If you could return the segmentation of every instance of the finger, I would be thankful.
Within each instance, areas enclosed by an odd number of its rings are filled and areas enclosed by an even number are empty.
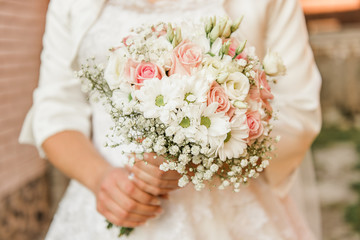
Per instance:
[[[158,156],[157,154],[153,153],[144,153],[143,155],[144,159],[143,160],[153,165],[158,167],[159,166],[164,162],[167,160],[162,156]]]
[[[155,217],[156,216],[155,214],[152,216],[147,216],[134,213],[128,212],[121,208],[115,201],[111,199],[111,196],[107,196],[107,199],[104,205],[105,205],[106,210],[110,212],[117,217],[124,220],[135,222],[144,222],[151,218]]]
[[[116,200],[119,205],[125,210],[134,213],[147,216],[153,216],[158,214],[162,212],[162,210],[160,206],[148,205],[143,204],[136,201],[128,196],[124,192],[120,191],[118,192],[119,198],[120,199]]]
[[[117,209],[115,211],[111,210],[108,210],[111,208],[104,206],[110,201],[107,198],[106,194],[102,194],[98,196],[97,211],[101,214],[107,219],[114,224],[118,226],[135,227],[145,222],[146,220],[141,221],[137,220],[138,221],[132,221],[123,217]]]
[[[107,220],[117,226],[126,227],[134,228],[142,225],[146,222],[145,221],[141,222],[132,221],[128,220],[124,220],[116,216],[109,211],[106,211],[103,215]]]
[[[126,188],[127,184],[133,184],[125,175],[121,175],[114,174],[115,179],[114,179],[106,184],[101,185],[101,191],[113,197],[113,200],[123,208],[124,210],[148,216],[151,216],[161,211],[161,207],[159,206],[143,204],[136,201],[127,195]],[[103,194],[99,194],[99,198],[102,197]],[[100,200],[101,203],[101,199]]]
[[[140,161],[135,164],[135,165],[142,170],[159,179],[170,180],[177,180],[181,178],[181,176],[178,172],[174,171],[168,171],[166,172],[159,169],[159,167],[151,164],[149,164],[143,161]]]
[[[131,169],[131,170],[135,175],[138,178],[142,180],[148,184],[157,187],[167,189],[177,189],[178,187],[178,180],[166,180],[157,178],[151,175],[151,173],[146,172],[139,168],[138,166],[134,165]]]
[[[156,196],[163,195],[164,195],[171,191],[173,189],[162,189],[148,184],[140,179],[139,179],[136,177],[135,176],[133,180],[139,188],[148,193]]]
[[[120,188],[122,192],[126,194],[131,198],[135,200],[140,203],[142,203],[146,205],[153,205],[158,206],[162,203],[161,202],[158,198],[158,197],[151,195],[137,187],[137,185],[131,181],[120,181],[122,182],[117,182],[118,187]],[[111,191],[110,193],[112,197],[118,201],[120,201],[122,196],[120,195],[118,191]]]

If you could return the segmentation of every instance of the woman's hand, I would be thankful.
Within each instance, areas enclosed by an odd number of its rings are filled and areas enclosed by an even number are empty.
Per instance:
[[[160,201],[157,196],[149,194],[136,185],[133,181],[129,180],[128,176],[129,172],[122,168],[114,168],[99,154],[88,137],[77,131],[65,131],[56,134],[50,137],[44,142],[42,146],[50,161],[60,170],[68,176],[77,180],[85,186],[95,194],[97,201],[97,210],[115,225],[127,227],[135,227],[141,225],[161,212]]]
[[[135,163],[132,168],[128,168],[134,175],[133,180],[139,188],[146,192],[155,196],[165,195],[169,192],[179,188],[178,185],[178,181],[181,177],[181,175],[175,171],[169,171],[165,172],[159,169],[160,164],[164,162],[165,159],[161,156],[158,156],[154,153],[144,153],[144,160],[135,159]]]
[[[100,181],[97,192],[95,192],[97,200],[97,211],[107,218],[107,220],[116,225],[124,227],[136,227],[143,224],[150,219],[161,213],[160,201],[157,197],[146,192],[139,187],[132,181],[128,177],[128,173],[125,169],[110,167],[103,175],[102,179]]]

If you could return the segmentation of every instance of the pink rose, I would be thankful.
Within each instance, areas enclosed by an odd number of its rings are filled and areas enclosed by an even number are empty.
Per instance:
[[[260,88],[260,95],[261,99],[265,101],[269,99],[273,99],[274,97],[272,93],[271,94],[271,89],[268,83],[265,72],[263,71],[258,71],[257,74],[257,76],[255,80],[258,84]]]
[[[136,88],[136,89],[140,89],[143,84],[144,81],[148,79],[158,78],[160,81],[164,75],[165,77],[165,72],[162,68],[155,64],[150,62],[145,62],[137,63],[130,60],[129,59],[128,66],[128,76],[131,83],[135,84]]]
[[[236,52],[236,49],[239,47],[240,43],[238,40],[238,39],[232,37],[228,39],[223,40],[225,41],[224,42],[230,41],[230,43],[228,55],[232,57],[234,57]],[[247,61],[247,54],[244,52],[240,53],[236,58],[237,59],[246,59]]]
[[[183,40],[173,51],[172,61],[172,65],[170,69],[169,74],[170,75],[177,73],[185,75],[190,75],[191,69],[199,66],[202,60],[202,51],[200,47],[198,45],[194,44],[187,40]]]
[[[272,115],[273,110],[272,106],[271,106],[269,101],[265,100],[265,102],[263,99],[263,104],[266,111],[267,111],[268,116],[269,117],[265,119],[266,121],[270,120],[270,119]]]
[[[249,128],[249,135],[248,140],[250,141],[255,139],[261,136],[263,132],[263,126],[261,122],[261,116],[259,112],[257,111],[251,111],[253,112],[248,112],[246,113],[247,119],[247,124]]]
[[[260,89],[258,85],[253,85],[250,87],[249,94],[249,98],[254,101],[259,102],[261,101],[260,94]]]
[[[234,114],[235,110],[235,107],[230,103],[229,98],[226,94],[224,89],[215,81],[212,84],[208,93],[207,100],[207,105],[209,105],[214,102],[216,102],[219,104],[217,110],[216,108],[216,112],[225,112],[225,115],[229,116],[231,119]]]
[[[240,43],[239,42],[236,38],[228,38],[230,39],[225,39],[224,42],[226,42],[230,41],[230,43],[228,55],[230,55],[232,57],[236,56],[235,55],[236,50],[238,47]]]
[[[269,114],[271,114],[273,110],[269,102],[269,99],[273,99],[274,97],[272,93],[271,94],[271,89],[266,78],[266,75],[264,71],[259,71],[257,75],[257,80],[260,90],[260,97],[262,101],[265,108]]]
[[[269,102],[269,99],[273,99],[274,97],[272,93],[271,94],[271,89],[267,81],[265,72],[258,70],[255,79],[256,86],[251,86],[249,93],[249,98],[254,101],[259,102],[261,101],[264,107],[267,111],[270,115],[271,114],[273,110]]]

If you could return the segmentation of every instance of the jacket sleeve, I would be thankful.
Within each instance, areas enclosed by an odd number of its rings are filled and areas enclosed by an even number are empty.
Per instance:
[[[301,6],[297,0],[272,0],[268,9],[268,17],[266,43],[266,47],[274,51],[279,53],[287,67],[287,74],[279,80],[277,84],[273,86],[273,92],[275,96],[274,109],[277,112],[278,120],[274,121],[274,127],[273,136],[280,135],[281,139],[277,146],[276,155],[269,166],[266,170],[266,177],[269,183],[277,192],[280,196],[286,194],[290,187],[296,169],[302,161],[312,142],[321,129],[321,118],[319,97],[321,85],[321,78],[313,58],[313,54],[308,41],[308,35]]]
[[[74,77],[74,72],[71,66],[73,56],[74,42],[71,33],[69,21],[69,13],[66,1],[58,0],[52,0],[49,5],[47,15],[45,33],[43,39],[43,50],[41,56],[41,65],[40,70],[39,83],[33,94],[33,105],[27,115],[19,139],[20,143],[31,144],[36,146],[43,157],[44,155],[40,145],[49,137],[59,132],[67,130],[77,130],[88,136],[90,135],[90,118],[91,112],[90,107],[84,95],[81,91],[80,81]]]

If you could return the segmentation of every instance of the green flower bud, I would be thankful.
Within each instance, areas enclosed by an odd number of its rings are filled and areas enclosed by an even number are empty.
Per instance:
[[[243,19],[243,16],[241,16],[238,20],[231,25],[231,33],[235,32],[239,27]]]
[[[232,32],[231,31],[232,21],[230,20],[228,20],[226,25],[222,34],[222,37],[227,38],[229,38]]]
[[[219,35],[220,27],[219,25],[215,25],[215,26],[210,33],[209,36],[211,43],[212,43],[217,39]]]
[[[227,24],[227,20],[229,19],[226,18],[222,18],[218,24],[216,25],[219,25],[219,32],[218,36],[222,36],[223,33],[226,25]]]
[[[174,31],[170,22],[167,27],[167,40],[171,43],[173,42],[174,36]]]
[[[223,44],[224,50],[224,54],[228,54],[229,52],[229,48],[231,43],[232,42],[228,41],[227,42]]]
[[[246,109],[247,107],[247,106],[246,102],[244,102],[236,100],[235,102],[234,100],[233,106],[234,106],[239,109]]]
[[[175,45],[177,45],[182,41],[182,37],[181,28],[176,28],[176,35],[175,36],[177,44]]]
[[[216,24],[216,16],[214,16],[210,18],[211,20],[212,27],[214,27]]]
[[[213,27],[212,20],[212,18],[209,18],[205,25],[205,30],[206,34],[209,34],[211,31]]]
[[[245,48],[247,41],[246,39],[245,41],[244,41],[240,43],[238,48],[236,49],[235,54],[233,58],[234,59],[240,54],[242,53]]]

